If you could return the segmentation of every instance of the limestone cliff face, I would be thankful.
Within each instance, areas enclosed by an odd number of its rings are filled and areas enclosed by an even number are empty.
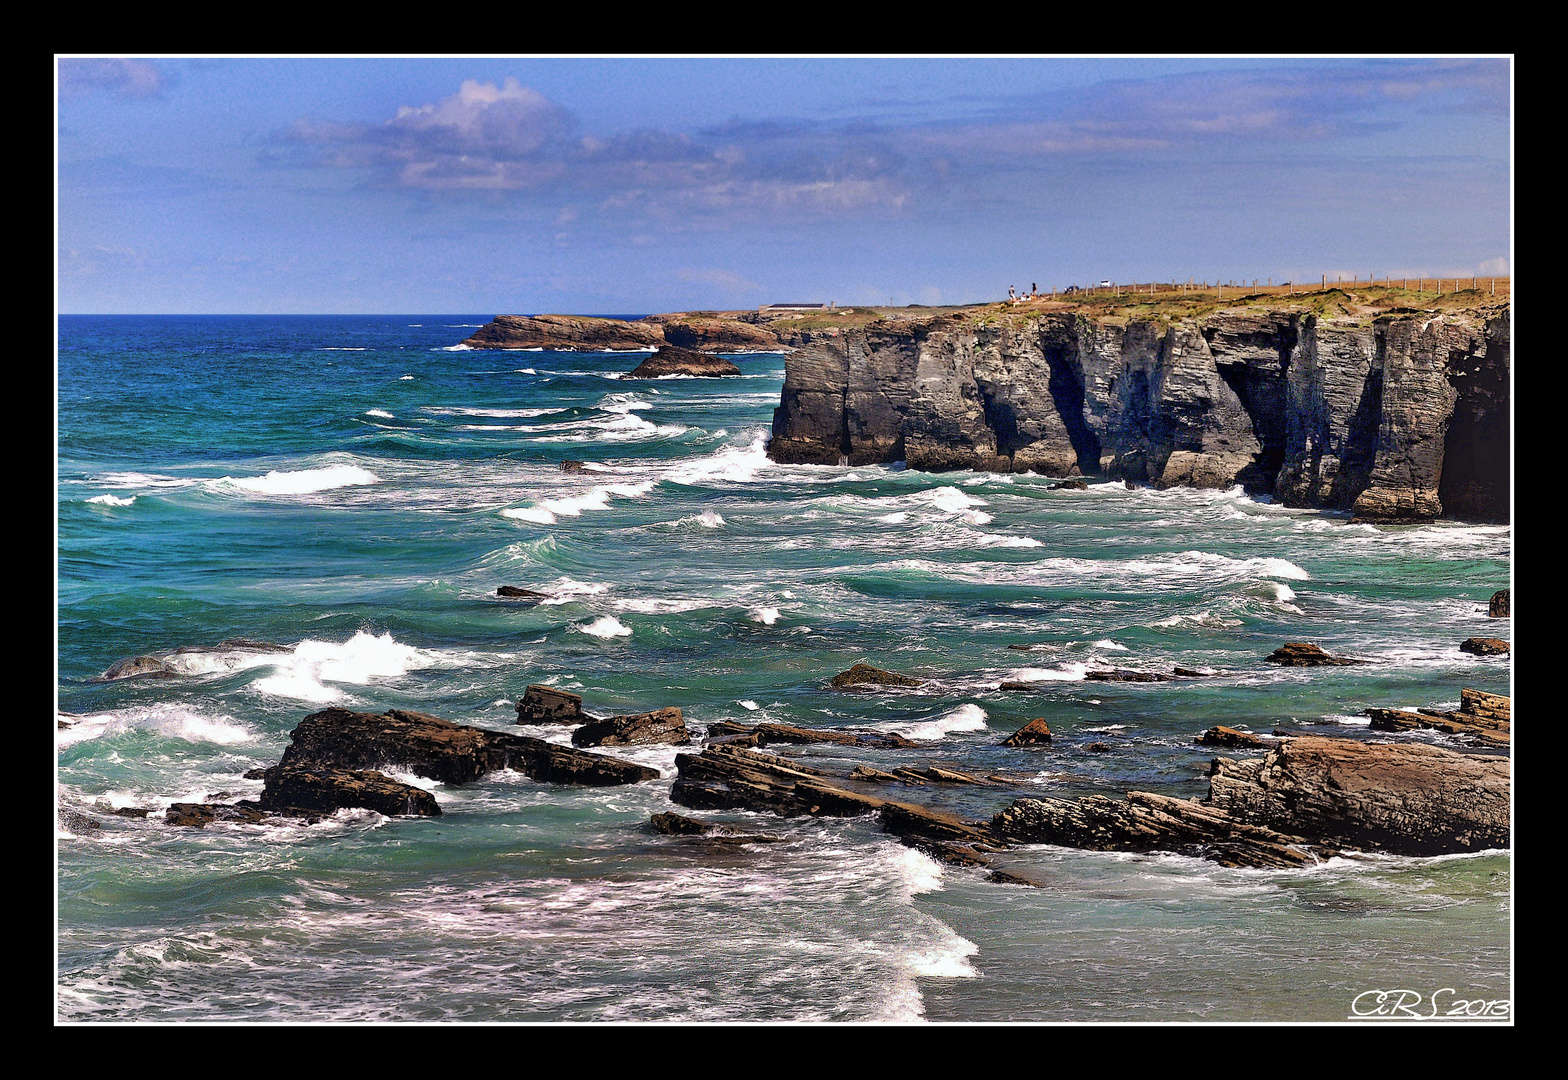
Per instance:
[[[1300,308],[1238,310],[1173,321],[1085,317],[1074,313],[1047,314],[1009,324],[952,316],[889,327],[851,330],[810,341],[789,357],[768,455],[783,463],[860,464],[904,460],[911,469],[1036,472],[1055,477],[1087,475],[1165,486],[1228,487],[1238,484],[1295,506],[1351,510],[1370,519],[1419,520],[1444,514],[1491,522],[1508,520],[1510,339],[1507,313],[1485,322],[1465,314],[1388,314],[1370,320],[1326,319]]]

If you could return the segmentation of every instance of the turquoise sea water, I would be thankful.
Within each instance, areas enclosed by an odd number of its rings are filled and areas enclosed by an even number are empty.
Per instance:
[[[780,750],[825,766],[939,764],[1015,778],[1015,787],[899,793],[979,819],[1024,794],[1204,793],[1211,751],[1192,742],[1209,725],[1368,737],[1363,707],[1457,706],[1461,687],[1509,693],[1509,661],[1459,653],[1467,636],[1511,637],[1510,621],[1486,618],[1486,600],[1510,579],[1510,529],[1454,523],[1385,528],[1219,492],[1128,490],[1118,483],[1057,492],[1044,477],[771,464],[763,448],[785,368],[782,355],[737,356],[741,379],[620,381],[640,355],[469,351],[453,347],[489,316],[193,317],[61,317],[58,410],[58,706],[72,726],[58,731],[57,1017],[64,1021],[1344,1021],[1361,993],[1398,988],[1457,1001],[1512,1001],[1510,855],[1339,859],[1303,872],[1229,870],[1192,858],[1020,847],[1005,862],[1044,887],[997,885],[902,846],[867,820],[787,820],[739,812],[720,815],[780,841],[734,848],[654,834],[647,818],[667,809],[677,747],[624,751],[664,778],[627,788],[557,788],[508,772],[457,788],[405,777],[435,792],[444,816],[409,820],[349,811],[314,825],[171,827],[160,820],[170,802],[254,798],[247,770],[276,763],[298,721],[328,704],[376,712],[399,707],[567,742],[568,730],[515,728],[513,704],[530,682],[572,689],[599,716],[678,705],[696,731],[718,720],[894,730],[922,742],[919,751]],[[859,660],[921,677],[918,690],[845,696],[825,681]],[[1375,662],[1354,668],[1279,669],[1261,658],[1288,640]],[[1175,664],[1218,672],[1208,680],[1110,684],[1084,681],[1085,671],[1115,666],[1167,672]],[[160,655],[182,672],[171,679],[95,681],[117,659]],[[1040,716],[1058,740],[1047,750],[1006,750],[998,741]],[[494,595],[506,583],[551,594],[531,608]],[[274,654],[216,647],[239,636],[288,647]],[[1032,681],[1036,692],[1001,692],[1002,680]]]

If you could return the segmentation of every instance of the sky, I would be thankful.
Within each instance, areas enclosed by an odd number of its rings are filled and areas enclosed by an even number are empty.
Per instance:
[[[773,302],[955,305],[1100,282],[1297,280],[1504,275],[1512,269],[1512,58],[1508,56],[1274,57],[377,57],[57,56],[57,310],[68,313],[623,314],[752,308]]]

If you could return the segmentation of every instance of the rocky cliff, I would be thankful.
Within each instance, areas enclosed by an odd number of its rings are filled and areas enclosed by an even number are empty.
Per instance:
[[[767,453],[779,463],[862,464],[903,460],[913,469],[1035,472],[1054,477],[1089,476],[1166,486],[1227,487],[1237,485],[1294,506],[1347,510],[1372,520],[1420,520],[1444,515],[1482,521],[1508,521],[1510,493],[1510,324],[1508,307],[1332,316],[1303,305],[1221,310],[1189,317],[1092,317],[1076,310],[1010,317],[971,311],[888,325],[859,327],[811,341],[791,355]]]

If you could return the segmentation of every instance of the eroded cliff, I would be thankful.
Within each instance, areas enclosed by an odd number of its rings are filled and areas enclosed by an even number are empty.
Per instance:
[[[904,460],[911,469],[1037,472],[1052,477],[1091,476],[1152,484],[1223,488],[1237,485],[1294,506],[1349,510],[1372,520],[1419,520],[1445,515],[1480,521],[1508,521],[1510,488],[1510,341],[1508,309],[1387,312],[1376,316],[1331,317],[1301,305],[1221,310],[1189,318],[1089,316],[1069,310],[1007,319],[962,312],[924,320],[850,329],[806,344],[791,355],[767,453],[779,463],[861,464]]]

